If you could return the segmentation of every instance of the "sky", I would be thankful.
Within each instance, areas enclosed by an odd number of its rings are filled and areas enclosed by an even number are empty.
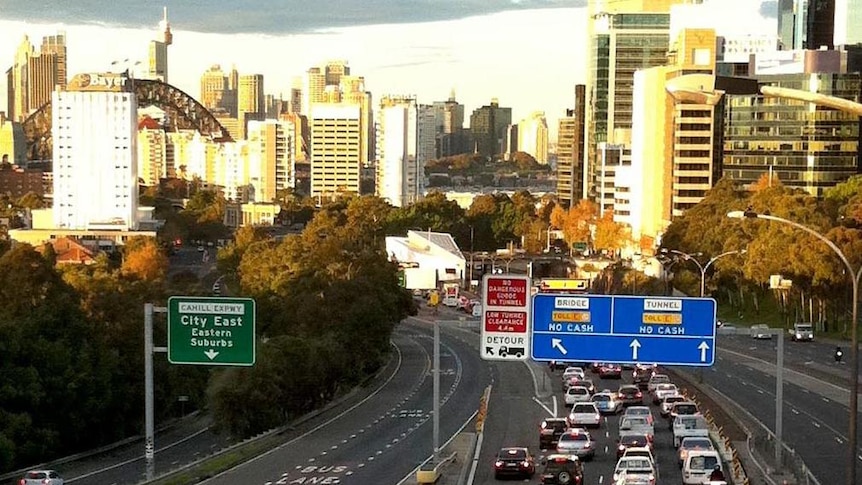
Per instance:
[[[0,74],[11,66],[16,48],[26,34],[38,46],[42,36],[66,31],[69,74],[117,70],[111,62],[129,59],[132,69],[143,73],[143,67],[133,67],[136,60],[145,66],[148,41],[154,40],[163,5],[167,5],[174,41],[169,50],[169,82],[198,99],[200,75],[214,63],[226,70],[235,65],[240,73],[263,73],[266,93],[287,95],[295,77],[331,59],[347,59],[352,74],[365,76],[367,90],[377,99],[388,94],[413,94],[421,104],[444,100],[453,92],[469,113],[496,98],[501,106],[512,107],[514,123],[537,111],[545,112],[553,138],[558,118],[574,105],[574,85],[586,82],[586,0],[244,0],[238,10],[236,0],[193,0],[154,2],[123,0],[0,0]],[[740,13],[747,12],[758,20],[774,11],[774,2],[755,0],[707,0],[721,5],[729,20],[739,25]],[[5,76],[0,76],[0,93],[6,93]],[[0,95],[0,110],[5,110],[6,98]]]

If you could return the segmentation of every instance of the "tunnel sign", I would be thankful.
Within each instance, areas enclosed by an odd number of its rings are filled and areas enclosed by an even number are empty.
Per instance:
[[[698,366],[712,366],[715,356],[715,300],[708,298],[677,298],[656,296],[588,295],[539,294],[534,296],[531,341],[532,359],[542,361],[560,360],[588,362],[631,363],[653,363],[663,365]]]
[[[255,300],[248,298],[176,297],[170,297],[168,301],[168,359],[170,363],[179,364],[233,366],[252,366],[255,361]]]
[[[530,342],[529,338],[531,301],[530,294],[531,287],[529,277],[521,275],[486,275],[483,279],[483,300],[481,330],[481,357],[486,360],[527,360],[530,355]]]

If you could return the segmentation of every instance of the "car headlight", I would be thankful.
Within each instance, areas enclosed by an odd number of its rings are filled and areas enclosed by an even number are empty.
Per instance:
[[[796,336],[796,338],[802,338],[801,334],[797,333]]]

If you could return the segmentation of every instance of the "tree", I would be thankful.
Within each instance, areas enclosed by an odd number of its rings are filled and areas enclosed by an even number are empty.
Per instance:
[[[602,216],[596,223],[594,247],[600,250],[616,251],[624,247],[627,237],[627,232],[624,226],[618,223],[613,220],[613,210],[607,209]]]
[[[146,281],[161,281],[165,278],[169,264],[167,256],[163,252],[154,238],[144,237],[139,236],[128,240],[124,249],[124,256],[122,266],[122,274]]]

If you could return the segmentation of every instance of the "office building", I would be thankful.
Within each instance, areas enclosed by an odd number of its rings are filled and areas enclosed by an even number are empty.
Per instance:
[[[833,46],[849,46],[862,43],[862,0],[833,0],[835,3],[834,16]]]
[[[435,158],[442,158],[469,152],[468,151],[467,135],[464,129],[465,109],[464,105],[457,102],[453,91],[447,101],[434,102],[433,106],[435,113],[435,117],[437,145]]]
[[[318,67],[312,67],[307,71],[302,90],[303,102],[301,113],[308,115],[310,112],[311,105],[315,103],[321,103],[326,101],[325,95],[326,87],[326,76],[322,69]]]
[[[164,129],[152,118],[146,117],[138,123],[137,143],[138,153],[138,178],[142,185],[151,187],[159,184],[160,180],[167,177],[167,137]]]
[[[820,198],[826,190],[862,172],[859,160],[859,117],[836,110],[778,98],[765,98],[760,95],[727,95],[724,119],[724,133],[722,163],[722,175],[749,188],[763,176],[770,173],[786,187],[801,189]],[[858,102],[860,94],[860,73],[824,73],[769,74],[756,77],[761,84],[804,90],[851,100]]]
[[[547,123],[544,112],[535,112],[517,124],[517,151],[524,152],[532,156],[539,164],[548,165],[548,139],[549,135]]]
[[[377,132],[375,165],[376,175],[375,187],[376,195],[386,200],[395,207],[403,207],[418,201],[424,192],[424,160],[420,160],[418,153],[419,149],[419,108],[414,97],[382,97],[377,114]],[[433,133],[433,124],[422,131]]]
[[[7,163],[12,165],[23,166],[26,164],[26,141],[21,123],[12,122],[0,111],[0,163]]]
[[[248,149],[249,183],[252,189],[248,200],[252,202],[272,202],[278,199],[279,194],[289,189],[295,188],[296,167],[295,150],[294,145],[295,129],[294,124],[288,121],[268,119],[264,121],[250,121],[248,125]]]
[[[346,60],[329,60],[324,67],[324,76],[326,85],[333,85],[337,86],[341,84],[341,80],[343,76],[350,76],[350,69]]]
[[[224,73],[218,64],[211,66],[208,70],[203,73],[200,80],[200,93],[199,102],[216,116],[237,117],[237,94],[235,88],[231,88],[229,81],[230,77]],[[236,72],[235,68],[232,73]]]
[[[241,123],[247,124],[249,120],[260,120],[264,118],[266,112],[266,108],[264,88],[264,78],[262,74],[244,74],[239,76],[237,92],[237,116]]]
[[[167,16],[167,7],[163,7],[163,18],[159,23],[159,31],[157,39],[150,41],[148,55],[148,67],[147,78],[153,79],[168,83],[168,48],[172,43],[172,35]]]
[[[504,153],[503,142],[507,128],[512,122],[511,108],[500,107],[497,98],[492,98],[491,103],[474,110],[470,118],[470,134],[473,145],[473,152],[488,156],[494,156]]]
[[[67,60],[65,34],[60,32],[56,35],[44,37],[40,52],[36,50],[26,35],[16,51],[13,65],[7,73],[8,104],[9,118],[19,122],[24,120],[32,113],[51,100],[51,94],[55,88],[65,89],[67,81]]]
[[[559,120],[556,169],[557,185],[556,191],[558,199],[564,207],[571,207],[582,198],[583,190],[583,166],[584,160],[583,143],[585,116],[585,85],[580,84],[575,86],[575,100],[574,109],[566,109],[566,116]]]
[[[87,230],[96,228],[126,231],[138,229],[137,105],[136,96],[126,88],[126,78],[113,74],[84,74],[75,76],[69,86],[69,91],[53,91],[52,108],[54,192],[53,220],[55,229]]]
[[[342,194],[360,194],[360,170],[362,166],[362,135],[361,131],[362,115],[360,106],[356,104],[333,104],[317,103],[312,105],[309,118],[310,132],[311,184],[311,197],[324,198],[334,198]]]
[[[632,128],[632,90],[634,75],[638,70],[665,64],[669,43],[670,17],[670,6],[683,2],[674,0],[589,2],[588,38],[589,44],[586,97],[586,105],[592,108],[586,112],[586,151],[583,197],[602,192],[599,172],[601,165],[597,157],[598,143],[615,146],[620,144],[620,140],[614,139],[614,133],[622,133]]]

